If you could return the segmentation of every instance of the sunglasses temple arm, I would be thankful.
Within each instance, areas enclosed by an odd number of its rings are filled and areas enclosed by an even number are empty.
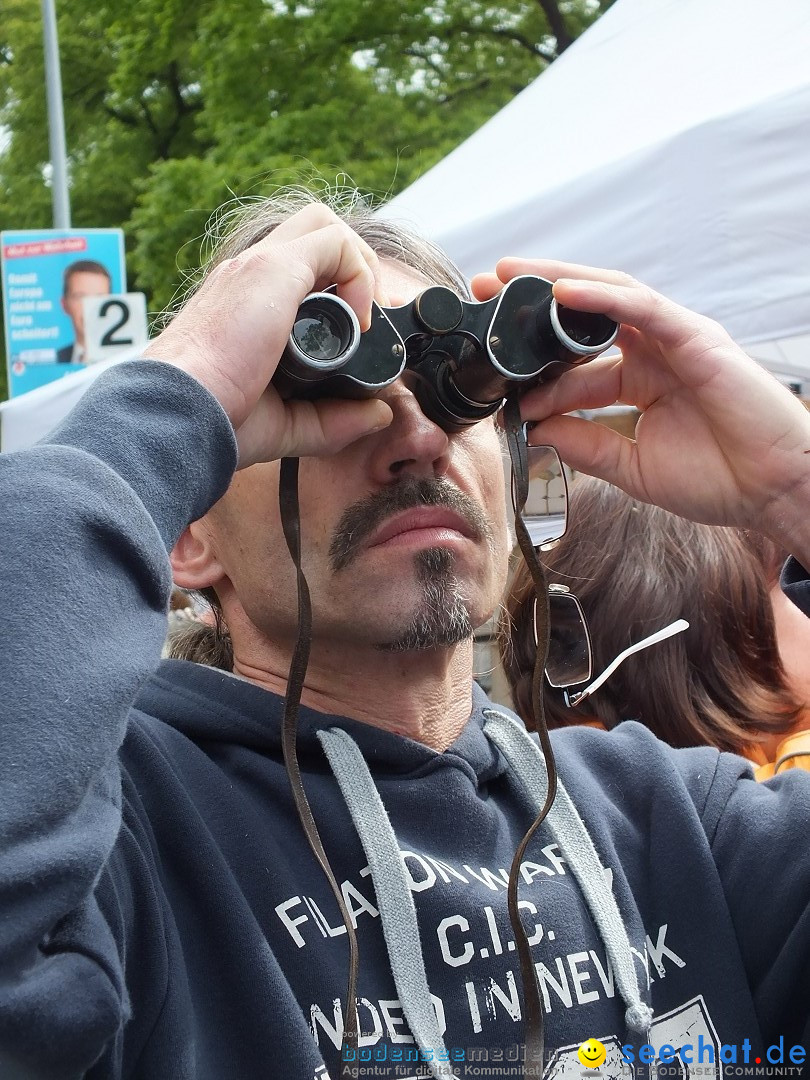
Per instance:
[[[689,628],[689,624],[686,620],[680,619],[645,638],[621,652],[595,680],[581,692],[570,694],[566,693],[566,702],[569,707],[576,707],[586,698],[599,689],[623,662],[630,656],[675,635]]]

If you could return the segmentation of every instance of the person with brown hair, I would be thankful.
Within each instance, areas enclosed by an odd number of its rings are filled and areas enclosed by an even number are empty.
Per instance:
[[[346,1080],[366,1076],[580,1075],[582,1042],[603,1039],[605,1073],[624,1074],[631,1055],[714,1065],[729,1045],[761,1058],[779,1038],[794,1064],[808,1030],[805,971],[810,960],[810,777],[798,770],[757,785],[742,759],[709,748],[675,751],[636,723],[611,735],[579,729],[556,732],[548,756],[515,716],[491,702],[473,683],[473,629],[489,620],[505,589],[509,549],[501,445],[493,416],[457,431],[423,412],[408,370],[371,401],[283,398],[273,380],[306,296],[332,286],[367,329],[374,307],[407,304],[437,283],[469,295],[450,259],[359,202],[344,208],[258,201],[226,239],[200,286],[139,359],[106,370],[57,429],[31,449],[0,456],[0,592],[8,644],[0,652],[0,1076],[69,1080]],[[810,416],[715,325],[618,273],[534,260],[505,260],[471,287],[483,301],[520,273],[550,279],[559,304],[621,322],[621,356],[595,360],[520,399],[532,440],[555,443],[574,468],[601,471],[667,508],[735,526],[752,519],[810,565]],[[214,590],[230,644],[208,664],[160,658],[173,583],[185,590]],[[624,399],[646,410],[635,441],[612,450],[588,424],[571,432],[569,410]],[[306,671],[299,657],[299,570],[309,583],[312,620]],[[281,512],[291,471],[297,469],[298,513]],[[796,563],[796,588],[809,599],[807,575]],[[296,751],[288,736],[300,688]]]
[[[810,725],[808,704],[785,670],[780,651],[771,593],[786,555],[767,537],[737,529],[699,524],[632,497],[611,484],[583,475],[572,485],[567,533],[541,555],[550,582],[567,586],[580,600],[591,636],[594,672],[598,674],[624,649],[680,618],[689,622],[689,629],[626,660],[580,708],[567,707],[563,694],[546,683],[544,701],[548,726],[554,728],[589,721],[611,729],[624,720],[638,720],[672,747],[707,746],[747,756],[762,766],[777,759],[784,736]],[[518,714],[533,728],[531,681],[536,651],[533,622],[534,586],[524,561],[520,558],[508,590],[500,626],[501,656]]]

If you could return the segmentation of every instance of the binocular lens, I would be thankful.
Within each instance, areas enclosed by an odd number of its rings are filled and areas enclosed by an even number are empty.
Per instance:
[[[618,329],[617,324],[605,315],[579,311],[562,306],[553,301],[551,312],[552,323],[556,333],[561,342],[574,351],[584,355],[600,352],[608,347],[615,339]]]
[[[299,350],[311,361],[329,363],[343,356],[354,342],[356,337],[355,327],[341,306],[330,298],[310,298],[301,305],[292,332],[292,337]]]

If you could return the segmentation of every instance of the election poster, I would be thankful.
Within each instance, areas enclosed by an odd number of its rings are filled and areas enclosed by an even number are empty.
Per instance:
[[[0,234],[0,257],[9,393],[12,397],[40,387],[71,372],[84,369],[93,358],[86,355],[83,301],[86,297],[126,293],[123,232],[119,229],[4,231]]]

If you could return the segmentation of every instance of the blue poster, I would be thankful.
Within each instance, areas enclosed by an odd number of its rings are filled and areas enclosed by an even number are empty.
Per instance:
[[[9,394],[14,397],[84,367],[84,333],[82,299],[87,296],[126,292],[123,232],[117,228],[79,230],[3,231],[0,235],[0,254]]]

